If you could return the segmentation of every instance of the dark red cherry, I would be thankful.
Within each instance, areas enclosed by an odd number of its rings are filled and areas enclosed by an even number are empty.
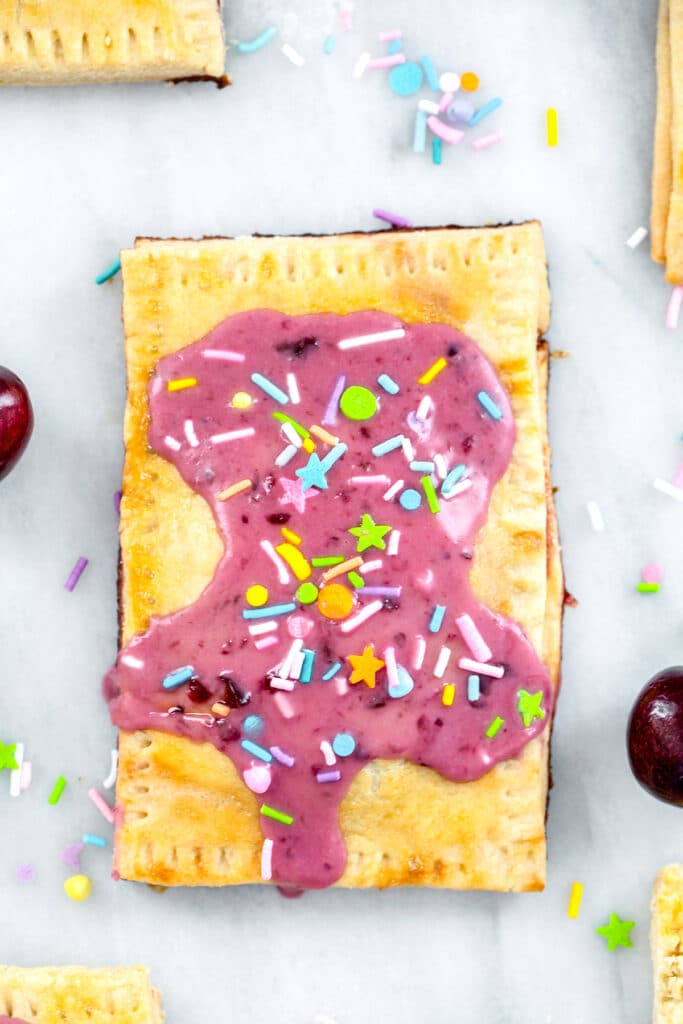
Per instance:
[[[22,381],[11,370],[0,366],[0,480],[9,473],[21,456],[29,441],[33,428],[33,412],[28,393]]]
[[[647,684],[640,693],[632,709],[628,724],[627,737],[629,761],[634,776],[643,787],[658,799],[683,807],[683,666],[675,666],[660,671]]]

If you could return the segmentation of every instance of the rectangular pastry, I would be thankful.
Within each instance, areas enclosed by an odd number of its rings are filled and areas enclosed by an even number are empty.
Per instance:
[[[651,233],[651,248],[652,258],[663,265],[666,261],[666,240],[672,177],[671,121],[672,115],[671,50],[669,16],[669,0],[660,0],[657,30],[656,64],[657,72],[657,99],[654,144],[654,154],[652,184]]]
[[[683,1024],[683,865],[671,864],[661,870],[654,886],[652,905],[651,943],[654,975],[654,1003],[653,1024]]]
[[[671,116],[671,164],[672,170],[671,191],[666,234],[666,277],[671,284],[683,285],[683,0],[669,0],[672,111]]]
[[[162,1024],[163,1016],[159,992],[151,986],[147,969],[142,967],[124,967],[101,969],[78,967],[40,968],[19,968],[0,966],[0,1024]]]
[[[225,85],[223,28],[219,0],[20,0],[0,0],[0,84],[51,85],[90,82],[209,78]]]
[[[143,241],[122,255],[128,390],[121,522],[120,621],[122,650],[105,684],[114,722],[121,727],[114,870],[121,878],[168,885],[227,885],[271,880],[288,887],[413,885],[524,891],[544,887],[550,724],[559,674],[563,582],[549,471],[546,419],[548,292],[542,229],[532,223],[498,228],[412,230],[324,237]]]

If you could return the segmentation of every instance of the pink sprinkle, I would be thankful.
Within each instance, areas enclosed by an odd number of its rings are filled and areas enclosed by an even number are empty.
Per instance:
[[[260,547],[275,566],[278,574],[278,581],[282,584],[287,585],[290,581],[290,576],[285,563],[278,555],[270,541],[264,539],[260,543]]]
[[[481,662],[489,662],[492,657],[492,653],[470,616],[465,613],[456,618],[455,622],[458,629],[473,658]]]
[[[284,751],[278,746],[270,746],[270,752],[277,761],[287,767],[293,767],[296,762],[294,757]]]
[[[184,424],[184,429],[185,435],[190,446],[194,448],[198,447],[199,443],[192,419],[187,419]]]
[[[495,678],[502,678],[504,674],[504,669],[500,666],[485,664],[462,656],[458,662],[459,667],[468,671]]]
[[[404,228],[410,228],[413,226],[411,221],[399,215],[394,214],[389,211],[379,208],[374,208],[372,212],[373,216],[390,224],[395,227]]]
[[[273,677],[270,677],[268,681],[271,688],[274,689],[288,691],[290,692],[294,690],[295,686],[295,680],[283,678],[278,676]]]
[[[21,766],[20,773],[20,789],[24,791],[30,788],[32,780],[32,763],[28,761],[24,761]]]
[[[683,300],[683,287],[677,286],[672,291],[666,314],[666,327],[671,330],[677,329],[678,325],[681,307]]]
[[[341,778],[341,771],[337,769],[335,770],[318,772],[315,777],[319,783],[339,782]]]
[[[264,881],[270,881],[272,877],[272,863],[273,841],[272,839],[265,839],[263,844],[261,856],[261,876]]]
[[[453,92],[445,92],[438,106],[439,112],[444,112],[448,107],[452,101],[454,97]]]
[[[291,701],[285,693],[279,692],[275,694],[273,699],[278,709],[285,719],[289,719],[293,718],[295,714],[295,711]]]
[[[673,482],[674,486],[683,489],[683,461],[679,466],[677,471],[674,477]]]
[[[120,508],[121,504],[122,492],[119,490],[114,492],[113,496],[113,500],[114,506],[117,516],[120,516]]]
[[[315,623],[311,618],[303,615],[293,615],[288,619],[287,626],[288,633],[291,637],[300,638],[305,638],[311,631],[314,627]]]
[[[335,686],[338,696],[345,696],[349,691],[349,685],[346,677],[340,676],[334,678],[334,682]]]
[[[114,811],[98,791],[97,789],[91,788],[88,792],[88,796],[105,819],[112,825],[114,821]]]
[[[663,578],[663,569],[657,562],[652,562],[645,565],[642,569],[641,573],[643,581],[649,583],[661,583]]]
[[[346,382],[346,375],[340,375],[335,383],[331,396],[322,419],[322,426],[329,426],[337,424],[337,414],[341,395],[345,388]]]
[[[371,59],[367,64],[367,69],[383,69],[395,66],[406,62],[405,54],[399,53],[398,54],[390,55]]]
[[[35,877],[35,867],[31,864],[22,864],[17,867],[17,881],[21,883],[34,881]]]
[[[402,33],[400,29],[395,29],[393,30],[386,30],[379,33],[379,38],[380,42],[390,42],[402,38]]]
[[[389,686],[390,688],[398,688],[400,685],[396,660],[395,648],[390,646],[385,649],[383,653]]]
[[[353,27],[352,20],[352,10],[349,8],[342,8],[340,11],[340,18],[342,29],[345,31],[351,31]]]
[[[472,148],[476,150],[482,150],[494,145],[503,140],[503,134],[499,132],[494,132],[476,139],[472,143]]]
[[[413,665],[414,669],[419,670],[422,668],[426,652],[426,641],[423,635],[417,635],[415,638],[415,649],[413,657]]]
[[[233,441],[253,436],[255,433],[255,429],[251,427],[210,436],[210,441],[213,443],[220,443]]]
[[[234,351],[205,349],[200,353],[204,358],[209,359],[220,360],[234,362],[245,362],[245,355]]]
[[[390,477],[383,475],[362,475],[350,477],[348,482],[351,484],[362,485],[372,485],[377,484],[385,486],[390,483]]]
[[[61,852],[61,861],[70,868],[76,871],[80,871],[80,855],[84,848],[84,843],[74,843],[66,846]]]
[[[398,554],[399,546],[401,535],[400,531],[394,529],[391,531],[387,548],[387,552],[388,556],[394,556]]]
[[[88,559],[83,557],[79,557],[64,586],[69,592],[73,591],[88,563]]]
[[[254,648],[260,651],[264,650],[276,645],[279,641],[278,637],[272,634],[272,633],[254,641]]]
[[[427,124],[431,131],[443,140],[453,145],[460,143],[464,137],[465,133],[458,129],[446,125],[441,121],[435,115],[431,115],[427,120]]]
[[[342,633],[347,633],[351,632],[377,613],[383,609],[383,602],[378,599],[369,604],[354,616],[341,622],[340,628]]]

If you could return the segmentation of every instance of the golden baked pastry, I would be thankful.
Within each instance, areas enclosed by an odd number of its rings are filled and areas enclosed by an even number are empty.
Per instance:
[[[219,0],[19,0],[0,0],[0,84],[49,85],[95,82],[206,78],[225,84],[223,31]]]
[[[671,284],[683,285],[683,0],[669,0],[672,104],[671,125],[672,175],[671,190],[666,239],[666,277]]]
[[[671,53],[669,14],[669,0],[660,0],[657,33],[656,63],[657,71],[657,97],[652,185],[651,232],[651,253],[654,260],[662,264],[666,263],[666,240],[672,180],[672,144],[671,131],[672,109]]]
[[[78,967],[38,968],[20,968],[0,966],[0,1020],[8,1019],[26,1024],[162,1024],[163,1018],[159,992],[151,986],[148,971],[143,967],[124,967],[97,969]]]
[[[148,386],[159,360],[186,348],[232,314],[266,308],[288,316],[380,310],[407,323],[448,325],[470,335],[495,367],[509,395],[517,431],[510,466],[492,493],[488,518],[477,538],[471,580],[476,596],[494,612],[518,622],[541,659],[556,689],[559,677],[561,619],[564,591],[551,487],[546,427],[547,347],[538,338],[548,327],[549,299],[542,232],[537,222],[499,228],[414,230],[326,237],[214,239],[199,242],[142,240],[122,254],[128,393],[125,421],[126,451],[121,509],[120,625],[123,644],[149,627],[150,619],[193,605],[213,578],[224,547],[208,505],[169,462],[150,448]],[[355,887],[413,885],[524,891],[542,889],[545,881],[545,819],[548,785],[550,714],[545,729],[517,757],[501,762],[473,781],[453,782],[427,767],[401,760],[371,760],[358,772],[340,806],[340,823],[348,854],[339,885]],[[115,870],[121,878],[168,885],[226,885],[261,881],[260,799],[245,786],[233,762],[208,743],[149,729],[120,733]]]
[[[653,1024],[683,1024],[683,865],[673,864],[665,867],[659,872],[654,886],[652,906],[651,943],[654,974],[654,1005]]]

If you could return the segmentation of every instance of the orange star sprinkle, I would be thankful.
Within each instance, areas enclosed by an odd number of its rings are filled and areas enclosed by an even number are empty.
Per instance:
[[[376,683],[376,674],[386,664],[382,659],[375,658],[373,647],[368,644],[361,655],[348,655],[347,659],[351,665],[353,670],[349,681],[353,684],[364,681],[369,688],[374,688]]]

